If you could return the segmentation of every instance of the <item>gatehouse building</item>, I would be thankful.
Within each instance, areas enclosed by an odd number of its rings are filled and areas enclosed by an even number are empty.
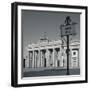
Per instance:
[[[56,40],[48,41],[50,40],[43,38],[45,39],[40,39],[39,42],[35,43],[33,43],[27,46],[27,50],[28,54],[27,55],[27,59],[24,60],[24,68],[33,69],[39,69],[41,68],[45,69],[58,68],[67,68],[67,59],[66,48],[67,50],[66,44],[64,44],[63,45],[62,40]],[[69,55],[69,68],[80,68],[80,61],[79,57],[80,49],[80,42],[78,41],[72,41],[71,43],[70,41],[69,48],[70,48]]]

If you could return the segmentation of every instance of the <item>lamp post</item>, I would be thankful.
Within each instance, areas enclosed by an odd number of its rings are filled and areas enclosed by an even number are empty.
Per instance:
[[[64,37],[66,37],[66,42],[67,50],[66,48],[67,60],[67,75],[71,74],[70,73],[69,68],[69,50],[70,52],[69,45],[69,36],[71,35],[75,35],[76,34],[74,28],[74,27],[76,24],[77,23],[72,23],[70,16],[67,16],[65,20],[65,23],[62,25],[60,25],[61,34],[61,38]]]

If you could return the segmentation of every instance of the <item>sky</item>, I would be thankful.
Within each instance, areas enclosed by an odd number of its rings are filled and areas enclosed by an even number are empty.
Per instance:
[[[27,46],[32,43],[37,43],[40,39],[41,36],[42,38],[43,33],[46,32],[46,34],[49,40],[56,40],[60,38],[59,36],[60,34],[60,25],[63,24],[64,24],[66,17],[66,16],[70,16],[70,17],[72,21],[72,22],[76,22],[77,24],[75,28],[76,34],[76,35],[72,37],[72,39],[76,39],[79,40],[80,38],[80,13],[76,13],[62,12],[48,11],[50,12],[46,11],[42,11],[28,10],[22,10],[22,22],[21,20],[22,24],[21,26],[22,30],[23,46],[23,57],[25,57],[27,52],[26,49]]]

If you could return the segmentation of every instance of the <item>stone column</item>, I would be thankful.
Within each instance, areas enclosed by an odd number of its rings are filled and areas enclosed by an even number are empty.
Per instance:
[[[30,67],[30,50],[29,52],[29,69]]]
[[[36,56],[35,65],[37,66],[35,66],[37,69],[38,57],[38,52],[36,50]]]
[[[34,67],[34,49],[33,51],[33,55],[32,64],[33,69]]]
[[[54,48],[54,67],[56,67],[56,50]]]
[[[78,48],[78,68],[80,68],[80,48]]]
[[[53,66],[52,65],[52,52],[50,48],[49,50],[49,67]]]
[[[34,53],[34,68],[36,68],[36,50]]]
[[[34,59],[34,64],[35,68],[37,68],[38,60],[38,51],[36,49]]]
[[[46,56],[46,67],[48,67],[48,49],[46,49],[45,58]]]
[[[40,67],[40,50],[38,50],[38,63],[37,67]]]
[[[28,57],[29,62],[28,63],[30,69],[30,51],[27,52],[29,52]]]
[[[56,67],[56,50],[54,48],[54,67]]]
[[[32,51],[29,51],[29,67],[32,68]]]
[[[43,51],[42,57],[43,55],[42,60],[42,67],[44,67],[44,65],[45,61],[44,63],[45,57],[45,52]]]
[[[63,67],[63,62],[62,57],[63,53],[62,55],[63,51],[62,49],[64,48],[60,47],[60,67]]]
[[[48,49],[48,67],[50,67],[50,51]]]
[[[55,52],[55,67],[57,67],[57,51],[55,50],[54,54]]]
[[[58,62],[59,66],[57,67],[61,67],[60,66],[61,60],[60,62],[61,58],[60,59],[61,55],[61,49],[59,47],[58,56]]]
[[[40,65],[42,68],[42,49],[40,52]]]
[[[39,69],[41,66],[41,50],[39,50]]]
[[[55,52],[54,47],[53,50],[53,67],[55,67],[55,60],[54,56]]]

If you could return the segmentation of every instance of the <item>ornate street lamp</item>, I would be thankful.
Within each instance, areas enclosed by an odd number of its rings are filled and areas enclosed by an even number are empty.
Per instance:
[[[72,21],[70,17],[71,16],[67,16],[65,20],[65,23],[61,25],[60,26],[61,34],[61,38],[66,37],[66,43],[67,47],[66,51],[67,57],[67,75],[69,75],[70,74],[69,69],[69,50],[70,52],[69,45],[69,36],[72,35],[76,35],[75,29],[75,25],[78,23],[72,22]]]

